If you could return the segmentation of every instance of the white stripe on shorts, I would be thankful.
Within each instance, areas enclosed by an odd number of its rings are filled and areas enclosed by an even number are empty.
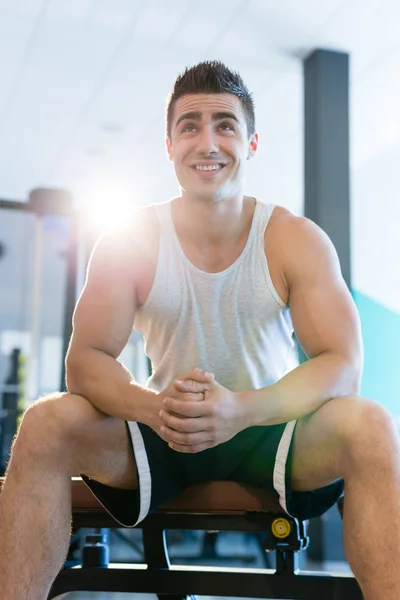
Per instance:
[[[287,509],[286,498],[286,485],[285,480],[286,470],[286,466],[289,450],[295,427],[297,420],[287,423],[287,424],[282,435],[278,448],[276,456],[273,477],[273,484],[274,488],[279,495],[279,503],[285,512],[290,515]]]
[[[127,421],[131,437],[134,451],[134,455],[138,473],[139,494],[140,500],[140,507],[138,519],[133,526],[135,526],[145,518],[149,512],[151,500],[151,487],[152,489],[151,475],[146,450],[144,444],[142,435],[137,423],[135,422]]]

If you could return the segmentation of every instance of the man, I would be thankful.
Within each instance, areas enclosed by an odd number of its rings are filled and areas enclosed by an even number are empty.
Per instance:
[[[240,77],[218,62],[205,62],[185,71],[177,80],[167,109],[167,150],[181,188],[181,196],[169,202],[142,209],[121,234],[102,236],[91,257],[87,281],[74,315],[74,330],[67,358],[68,394],[54,394],[35,403],[26,413],[14,445],[0,506],[0,574],[3,600],[43,600],[63,561],[68,547],[70,523],[70,477],[79,474],[119,522],[130,526],[193,482],[210,479],[233,479],[276,491],[283,509],[304,519],[320,514],[336,502],[345,487],[344,541],[347,557],[367,600],[394,600],[400,593],[400,454],[397,430],[390,416],[378,403],[357,396],[362,368],[362,347],[358,315],[341,275],[337,256],[327,236],[312,222],[295,216],[282,207],[262,203],[244,194],[247,162],[257,153],[253,101]],[[154,370],[146,388],[138,386],[130,373],[116,360],[128,340],[133,325],[143,333]],[[293,329],[310,360],[290,371]]]

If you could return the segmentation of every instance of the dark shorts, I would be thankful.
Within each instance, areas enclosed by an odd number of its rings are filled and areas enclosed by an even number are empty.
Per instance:
[[[112,488],[82,475],[82,478],[107,511],[123,526],[131,527],[136,525],[150,513],[172,499],[190,485],[199,482],[215,480],[226,480],[249,484],[276,494],[283,511],[302,520],[319,516],[332,507],[344,492],[344,480],[339,480],[327,486],[310,492],[296,492],[291,489],[291,471],[294,433],[297,421],[274,426],[248,428],[238,434],[228,442],[196,454],[187,454],[174,451],[151,429],[145,425],[134,422],[126,422],[138,470],[139,489],[135,491]]]

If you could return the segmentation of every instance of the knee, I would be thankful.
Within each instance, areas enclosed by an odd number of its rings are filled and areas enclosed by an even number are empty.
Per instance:
[[[78,407],[90,403],[82,397],[66,393],[54,393],[41,398],[32,404],[24,413],[14,446],[21,452],[30,456],[35,457],[49,455],[56,457],[60,449],[63,450],[72,438],[77,417]]]
[[[337,399],[340,403],[340,418],[337,423],[346,458],[358,466],[362,464],[377,465],[383,467],[392,463],[398,466],[400,445],[398,431],[395,421],[387,410],[381,405],[373,400],[355,396]]]

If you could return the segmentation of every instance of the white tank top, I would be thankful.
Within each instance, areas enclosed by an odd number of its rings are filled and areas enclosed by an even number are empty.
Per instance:
[[[154,283],[146,301],[135,313],[134,328],[144,336],[146,353],[152,364],[152,374],[147,382],[147,386],[161,392],[177,377],[197,367],[214,373],[217,382],[235,392],[248,391],[274,383],[293,367],[294,347],[293,328],[289,307],[281,300],[272,283],[264,248],[264,233],[275,205],[257,202],[248,239],[242,253],[232,265],[219,273],[207,273],[195,267],[184,254],[177,237],[171,213],[171,201],[154,205],[160,225],[159,250]]]

